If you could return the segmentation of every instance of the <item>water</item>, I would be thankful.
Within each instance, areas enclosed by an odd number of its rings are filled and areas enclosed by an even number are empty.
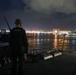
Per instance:
[[[60,50],[73,49],[75,50],[76,48],[76,35],[72,35],[74,36],[70,35],[66,36],[68,35],[63,36],[65,35],[55,35],[51,33],[27,33],[29,46],[29,50],[38,50],[36,49],[41,50]],[[8,39],[6,38],[7,36],[5,37],[5,41],[2,37],[3,41],[4,40],[3,44],[8,42]],[[0,46],[2,45],[3,47],[2,42]]]
[[[43,34],[45,33],[38,34],[34,33],[36,34],[31,34],[29,35],[28,33],[28,37],[29,47],[35,49],[52,49],[54,45],[54,35],[52,34]]]
[[[70,40],[70,36],[66,37],[68,36],[64,36],[60,35],[60,36],[46,33],[32,33],[30,34],[31,33],[27,34],[28,36],[29,47],[30,51],[32,49],[38,49],[45,50],[43,49],[50,50],[61,50],[72,49],[76,49],[76,37],[73,38],[73,36]]]

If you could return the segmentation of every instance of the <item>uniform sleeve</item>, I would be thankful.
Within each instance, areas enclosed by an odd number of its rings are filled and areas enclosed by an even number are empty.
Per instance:
[[[28,41],[27,36],[25,30],[23,30],[23,44],[25,48],[25,53],[28,53]]]
[[[12,29],[9,34],[9,43],[10,47],[11,47],[13,43],[12,40],[13,42],[12,37]]]

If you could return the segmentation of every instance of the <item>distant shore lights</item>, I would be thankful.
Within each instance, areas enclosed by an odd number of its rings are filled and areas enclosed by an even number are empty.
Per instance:
[[[39,33],[49,34],[60,35],[67,34],[67,35],[71,33],[73,31],[63,30],[57,29],[53,29],[53,31],[49,31],[41,30],[26,30],[26,33],[34,33],[41,34]],[[0,32],[10,32],[10,30],[2,29],[1,28]]]
[[[51,31],[36,31],[32,30],[34,31],[26,31],[26,33],[39,33],[37,34],[42,33],[54,33]]]

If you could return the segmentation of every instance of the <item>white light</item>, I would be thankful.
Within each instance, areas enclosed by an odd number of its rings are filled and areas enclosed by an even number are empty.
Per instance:
[[[55,57],[63,54],[60,52],[54,54]]]
[[[6,30],[6,32],[10,32],[10,30]]]
[[[51,55],[44,57],[44,60],[46,60],[54,57]]]
[[[52,31],[45,31],[47,32],[43,31],[33,31],[35,30],[29,31],[27,29],[26,33],[39,33],[37,34],[42,33],[48,33],[49,34],[54,32]]]

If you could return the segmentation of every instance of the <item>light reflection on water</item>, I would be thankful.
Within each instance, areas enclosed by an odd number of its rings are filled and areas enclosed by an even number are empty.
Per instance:
[[[73,40],[69,41],[71,40],[66,40],[64,36],[60,36],[58,37],[57,35],[49,34],[44,34],[42,33],[38,34],[34,33],[36,34],[29,34],[28,39],[29,44],[29,48],[38,49],[44,49],[44,48],[48,49],[52,50],[50,49],[56,49],[54,50],[60,49],[64,49],[62,48],[66,49],[68,48],[71,49],[76,49],[76,45],[75,47],[76,43],[76,40]],[[70,45],[73,44],[74,44],[74,46]],[[68,36],[68,38],[69,38],[69,37]]]
[[[28,37],[29,47],[33,47],[34,49],[38,49],[49,48],[49,49],[53,48],[53,43],[54,39],[53,37],[52,39],[53,35],[48,35],[47,37],[47,34],[36,34],[35,36],[33,35],[29,37],[28,35]]]

